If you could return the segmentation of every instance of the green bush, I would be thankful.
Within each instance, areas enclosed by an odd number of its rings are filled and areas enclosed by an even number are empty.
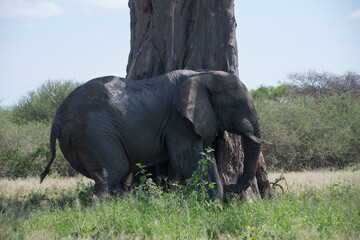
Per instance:
[[[0,177],[15,178],[31,176],[38,176],[46,164],[49,157],[49,140],[51,121],[61,103],[73,89],[80,85],[79,83],[70,81],[52,81],[48,80],[35,91],[31,91],[19,101],[17,105],[10,110],[0,109],[0,163],[3,166],[0,170]],[[57,158],[52,166],[52,172],[62,176],[73,176],[75,172],[63,157],[58,147],[58,154]]]
[[[327,167],[344,167],[350,164],[355,164],[359,162],[360,147],[360,101],[349,94],[341,96],[335,95],[331,97],[324,97],[320,99],[306,98],[293,99],[285,102],[257,102],[256,104],[262,124],[265,138],[273,143],[273,145],[265,147],[264,151],[269,167],[282,168],[293,170],[309,169]]]
[[[303,74],[294,74],[288,75],[293,84],[284,84],[277,87],[264,87],[251,91],[263,128],[264,138],[274,144],[264,148],[264,154],[270,169],[302,170],[328,167],[333,168],[343,168],[350,165],[357,165],[360,161],[360,100],[359,96],[360,76],[353,73],[348,73],[344,75],[337,75],[326,73],[322,74],[310,71]]]
[[[31,91],[25,96],[21,98],[17,105],[13,108],[12,112],[13,116],[13,120],[15,123],[22,124],[30,122],[34,122],[51,121],[53,118],[58,108],[62,102],[68,95],[72,91],[78,86],[81,85],[77,82],[74,82],[69,80],[65,81],[56,81],[48,80],[43,84],[35,91]]]
[[[33,173],[30,169],[41,169],[43,161],[40,159],[46,159],[50,155],[49,147],[45,145],[40,146],[32,152],[25,154],[20,151],[19,148],[9,148],[1,153],[1,157],[5,162],[4,172],[4,176],[15,179],[20,177],[24,178],[27,177]]]
[[[15,178],[31,176],[39,176],[39,175],[47,163],[49,152],[49,139],[51,123],[49,122],[30,122],[26,124],[19,125],[12,122],[12,111],[8,110],[0,110],[0,178]],[[57,156],[52,166],[52,174],[63,176],[72,176],[76,173],[64,158],[58,146],[57,147]]]

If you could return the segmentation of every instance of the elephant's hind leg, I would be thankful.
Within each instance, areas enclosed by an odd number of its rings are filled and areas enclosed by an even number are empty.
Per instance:
[[[124,150],[121,144],[115,138],[114,141],[103,139],[102,143],[95,144],[92,148],[87,151],[86,158],[81,160],[86,163],[86,167],[91,177],[95,182],[94,190],[93,193],[94,199],[101,198],[104,194],[113,193],[120,195],[123,193],[122,181],[127,173],[129,168],[129,164],[128,159]]]
[[[184,127],[179,124],[178,128],[183,130],[181,131],[174,131],[169,134],[166,139],[166,144],[168,149],[170,161],[172,168],[178,176],[187,179],[191,177],[193,172],[198,168],[198,162],[201,157],[200,152],[204,151],[203,150],[203,143],[201,139],[197,136],[190,130],[188,128]]]

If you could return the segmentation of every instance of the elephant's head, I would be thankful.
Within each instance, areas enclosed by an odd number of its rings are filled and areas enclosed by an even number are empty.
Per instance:
[[[215,138],[218,132],[223,130],[243,136],[244,152],[244,171],[242,176],[236,185],[231,187],[231,191],[238,192],[249,187],[249,181],[254,177],[259,156],[261,149],[261,144],[268,143],[261,139],[261,128],[255,108],[251,97],[246,87],[240,81],[237,77],[229,73],[218,71],[206,72],[195,75],[183,82],[178,91],[176,104],[178,109],[182,115],[191,121],[194,126],[196,133],[202,137],[206,143],[211,143]]]

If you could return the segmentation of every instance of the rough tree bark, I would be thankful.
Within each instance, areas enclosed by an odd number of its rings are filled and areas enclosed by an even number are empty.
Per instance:
[[[131,20],[131,50],[129,56],[127,68],[127,77],[136,80],[156,76],[179,69],[190,69],[195,70],[204,69],[225,71],[238,75],[238,64],[237,45],[235,33],[236,25],[234,14],[234,0],[129,0],[129,4]],[[219,135],[213,144],[215,150],[216,158],[222,180],[225,185],[235,183],[242,172],[243,166],[243,154],[241,146],[241,137],[225,132]],[[261,157],[256,179],[243,197],[248,198],[254,195],[259,196],[259,189],[262,196],[267,189],[271,191],[263,159]]]

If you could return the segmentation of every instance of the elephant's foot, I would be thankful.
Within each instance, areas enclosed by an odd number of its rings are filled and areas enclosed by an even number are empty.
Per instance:
[[[92,195],[88,200],[88,201],[87,205],[91,205],[95,203],[95,204],[100,202],[104,197],[106,195],[109,193],[109,188],[105,180],[100,179],[102,180],[95,180],[95,184],[94,189]]]
[[[225,187],[227,191],[239,194],[242,191],[246,191],[249,187],[250,186],[250,182],[251,178],[250,178],[245,174],[243,174],[239,180],[238,180],[236,184],[230,184]]]
[[[124,194],[124,190],[122,186],[122,184],[117,184],[110,189],[110,194],[113,196],[120,197]]]

